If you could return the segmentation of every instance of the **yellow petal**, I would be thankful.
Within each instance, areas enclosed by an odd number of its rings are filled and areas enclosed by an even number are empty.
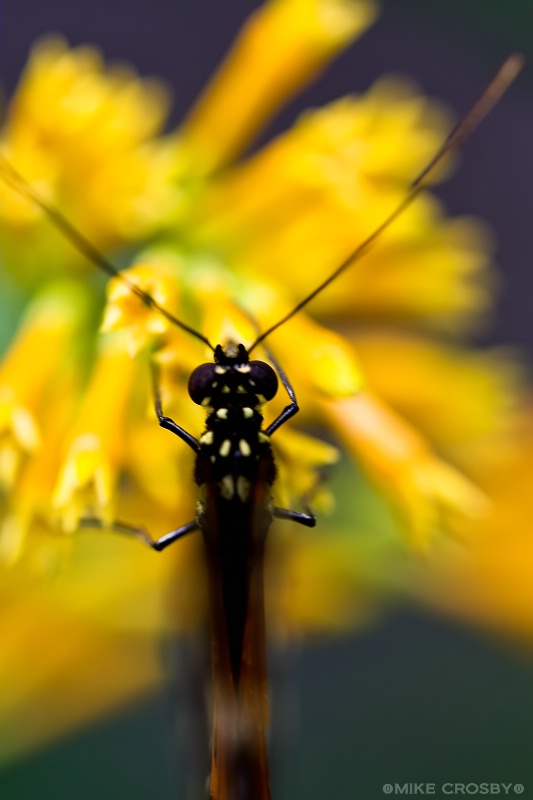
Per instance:
[[[319,511],[332,511],[333,499],[326,486],[321,485],[321,475],[324,468],[336,463],[341,454],[336,448],[318,439],[285,426],[278,432],[272,442],[280,478],[274,486],[274,492],[277,504],[283,507],[290,507],[296,505],[299,509],[304,501]]]
[[[0,534],[0,551],[12,563],[23,557],[36,564],[38,572],[42,563],[50,560],[43,550],[58,551],[57,559],[61,559],[64,545],[56,534],[56,515],[52,507],[52,496],[60,465],[65,432],[72,421],[78,402],[78,376],[66,368],[58,377],[48,398],[48,403],[41,418],[42,447],[22,464],[16,483],[12,484],[6,511],[6,520]]]
[[[487,487],[491,502],[489,513],[480,521],[476,521],[468,527],[468,547],[442,555],[430,563],[430,567],[416,584],[406,588],[421,601],[443,613],[499,634],[507,639],[512,636],[530,645],[533,640],[533,538],[532,534],[533,500],[531,489],[533,478],[533,438],[531,424],[531,404],[513,458],[491,469]]]
[[[142,637],[107,632],[98,625],[80,624],[80,620],[66,613],[60,615],[46,602],[46,593],[33,591],[27,586],[27,597],[6,597],[6,589],[2,594],[2,682],[0,718],[4,744],[2,758],[8,760],[55,738],[80,723],[97,718],[109,709],[118,707],[130,698],[153,686],[160,677],[160,657]],[[27,649],[29,640],[40,655],[38,659],[29,658]]]
[[[290,128],[248,159],[221,175],[215,183],[207,186],[196,214],[201,234],[244,243],[260,256],[260,248],[269,236],[275,257],[270,260],[275,265],[283,251],[278,242],[278,237],[300,239],[304,255],[311,247],[306,247],[303,233],[320,243],[319,252],[338,245],[336,241],[329,242],[325,233],[340,215],[354,246],[357,236],[361,239],[380,223],[394,202],[399,202],[399,195],[435,152],[449,127],[442,112],[405,82],[378,81],[365,95],[342,98],[318,110],[307,111]],[[298,271],[298,262],[290,265],[290,274]],[[313,225],[305,225],[310,217]]]
[[[179,288],[176,271],[179,267],[178,260],[175,256],[168,258],[154,253],[152,263],[138,263],[123,272],[123,278],[116,277],[111,280],[107,288],[108,301],[101,327],[102,332],[122,330],[127,331],[127,344],[130,355],[134,357],[144,348],[157,342],[169,329],[174,327],[159,311],[145,304],[139,296],[135,294],[128,282],[149,295],[163,308],[173,314],[179,306]]]
[[[80,336],[86,303],[82,293],[70,284],[56,284],[48,287],[34,298],[24,316],[18,332],[7,351],[0,366],[0,477],[5,486],[12,487],[22,461],[22,454],[36,451],[42,444],[42,423],[56,383],[61,380],[61,373],[69,368],[71,351],[77,346],[77,340]]]
[[[144,491],[162,508],[176,513],[180,509],[184,510],[180,513],[186,514],[185,509],[190,509],[191,519],[194,514],[191,508],[194,502],[194,492],[186,476],[192,475],[194,464],[192,454],[177,437],[159,427],[155,417],[155,411],[151,408],[150,419],[137,423],[128,440],[127,468]],[[178,412],[174,415],[181,425],[189,430],[189,416],[183,413],[183,405],[193,405],[184,391],[183,398],[186,402],[178,405]],[[164,411],[168,413],[167,405]]]
[[[65,528],[74,530],[80,518],[88,514],[105,518],[108,522],[112,519],[116,485],[121,462],[124,457],[124,440],[127,421],[126,411],[131,401],[131,390],[134,385],[135,365],[127,351],[124,334],[108,334],[102,341],[100,352],[81,407],[68,439],[64,462],[59,474],[53,500],[54,506],[61,513]]]
[[[310,80],[331,57],[370,24],[375,16],[375,4],[369,0],[270,0],[250,17],[229,55],[181,130],[179,142],[186,171],[196,175],[204,175],[224,165],[237,156],[271,115],[305,83]]]
[[[400,513],[408,539],[415,550],[427,549],[430,536],[440,529],[442,523],[450,522],[449,513],[464,517],[475,517],[486,512],[486,504],[480,491],[455,468],[438,458],[416,430],[367,391],[355,398],[322,404],[326,416],[363,468],[391,501]]]
[[[168,103],[164,89],[154,82],[138,80],[132,71],[124,68],[105,70],[98,51],[88,47],[71,50],[58,37],[44,40],[35,46],[8,110],[6,122],[0,134],[3,153],[46,200],[66,213],[88,240],[103,250],[127,240],[137,240],[176,213],[182,201],[182,190],[173,184],[172,174],[173,166],[168,145],[152,138],[163,125]],[[50,274],[72,273],[73,263],[81,270],[88,266],[72,246],[50,224],[40,209],[2,184],[0,188],[0,216],[4,223],[1,233],[6,267],[11,270],[16,280],[36,283],[43,280],[43,270]]]
[[[340,335],[314,322],[306,314],[302,313],[287,323],[286,329],[272,335],[272,346],[287,372],[306,382],[311,392],[315,390],[326,396],[338,398],[354,396],[363,386],[363,376],[354,351]]]
[[[174,635],[181,630],[200,630],[205,621],[205,605],[203,575],[200,565],[202,544],[200,538],[190,537],[162,557],[133,540],[99,531],[87,531],[72,537],[73,551],[69,560],[51,581],[20,568],[2,571],[0,582],[0,600],[2,608],[2,668],[0,672],[0,732],[3,742],[2,759],[8,760],[32,750],[106,714],[135,701],[163,680],[159,643],[161,633]],[[160,535],[186,520],[161,517],[156,508],[141,498],[140,505],[151,519],[153,534]],[[29,643],[40,655],[39,659],[32,658],[28,651]],[[134,510],[132,522],[139,521]]]
[[[404,334],[383,332],[357,335],[352,337],[363,365],[368,384],[391,406],[433,441],[441,451],[449,454],[471,468],[487,470],[488,463],[501,455],[501,450],[511,433],[514,409],[518,400],[518,373],[510,354],[496,350],[473,352],[459,347]]]
[[[33,418],[24,408],[16,408],[13,412],[13,429],[16,437],[21,444],[23,448],[30,451],[36,449],[40,442],[40,438],[38,430]]]

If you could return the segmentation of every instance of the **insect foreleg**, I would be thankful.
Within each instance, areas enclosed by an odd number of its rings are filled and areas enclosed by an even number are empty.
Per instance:
[[[117,533],[132,536],[136,538],[156,551],[161,551],[178,539],[197,530],[199,526],[196,520],[190,522],[168,533],[156,540],[151,536],[147,530],[142,527],[135,526],[120,522],[114,522],[109,524],[98,518],[82,518],[79,523],[81,528],[91,527],[102,528]]]
[[[159,380],[159,371],[153,361],[151,366],[152,378],[152,382],[154,405],[159,424],[163,428],[169,430],[180,438],[196,453],[199,451],[200,446],[198,441],[195,437],[180,426],[173,420],[163,414]]]
[[[278,375],[288,395],[291,402],[268,427],[265,432],[268,437],[292,417],[298,413],[299,409],[294,390],[287,376],[275,358],[269,348],[265,347],[267,355]]]

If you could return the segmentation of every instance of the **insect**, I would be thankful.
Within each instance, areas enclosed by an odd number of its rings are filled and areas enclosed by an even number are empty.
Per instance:
[[[289,379],[267,349],[270,363],[249,358],[253,351],[346,270],[355,264],[427,186],[432,172],[447,154],[457,149],[484,118],[519,71],[521,64],[520,56],[510,56],[475,105],[412,184],[404,199],[369,236],[328,276],[284,316],[260,334],[249,347],[232,340],[215,346],[201,333],[179,319],[108,262],[60,211],[48,205],[10,164],[0,157],[0,171],[5,181],[37,205],[77,248],[97,267],[125,284],[143,303],[210,348],[214,361],[196,367],[189,380],[189,397],[206,411],[205,429],[198,439],[164,413],[154,369],[154,404],[159,425],[175,435],[194,451],[196,459],[194,477],[200,491],[196,518],[154,541],[146,530],[118,522],[113,527],[116,531],[135,536],[159,552],[198,528],[203,536],[209,582],[212,642],[212,744],[210,787],[211,800],[268,800],[270,796],[266,734],[268,723],[267,675],[263,597],[263,555],[271,520],[278,517],[311,527],[316,521],[313,512],[274,507],[270,491],[277,475],[270,440],[277,430],[298,412],[298,403]],[[290,401],[271,424],[263,428],[263,406],[275,397],[280,381]],[[98,525],[98,520],[86,518],[83,525]]]

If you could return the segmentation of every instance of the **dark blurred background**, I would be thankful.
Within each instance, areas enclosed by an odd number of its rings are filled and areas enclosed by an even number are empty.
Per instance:
[[[417,610],[403,608],[360,635],[307,647],[291,667],[291,702],[297,711],[299,732],[282,767],[276,798],[322,798],[374,800],[383,796],[383,783],[464,781],[524,783],[524,798],[533,798],[533,661],[526,653]],[[290,124],[299,111],[352,91],[363,90],[386,71],[415,76],[426,93],[447,102],[459,116],[466,110],[509,52],[521,49],[529,58],[529,65],[486,123],[464,149],[460,172],[438,191],[452,214],[472,213],[488,221],[495,231],[503,283],[493,324],[479,340],[521,346],[525,358],[533,358],[531,271],[533,188],[533,8],[529,0],[384,0],[382,17],[353,48],[334,63],[320,81],[285,109],[268,131],[269,136]],[[62,31],[72,44],[96,42],[108,58],[132,62],[142,75],[162,76],[172,87],[175,99],[173,123],[181,118],[223,56],[243,18],[258,4],[249,0],[62,0],[9,0],[2,4],[0,73],[6,93],[13,88],[34,38],[49,31]],[[171,728],[163,693],[7,769],[0,779],[0,796],[6,800],[64,800],[159,799],[181,797],[171,773]]]

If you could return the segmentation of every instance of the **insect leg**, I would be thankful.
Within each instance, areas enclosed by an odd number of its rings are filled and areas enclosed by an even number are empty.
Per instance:
[[[180,438],[196,453],[199,451],[199,443],[197,439],[180,426],[173,420],[163,414],[159,380],[159,373],[156,365],[152,362],[151,368],[152,374],[152,382],[154,405],[159,424],[163,428],[169,430]]]
[[[298,412],[299,408],[296,398],[294,390],[287,376],[269,349],[265,347],[266,352],[268,357],[275,369],[288,395],[291,402],[268,427],[265,431],[265,435],[269,436]]]
[[[296,511],[274,507],[273,512],[273,518],[289,520],[298,523],[307,527],[314,527],[316,524],[316,518],[312,511],[308,509],[309,513],[298,512]]]
[[[307,527],[314,527],[316,524],[316,517],[310,506],[312,499],[324,480],[324,473],[319,473],[316,477],[315,481],[311,488],[307,491],[302,500],[302,504],[305,511],[301,512],[275,507],[273,509],[273,514],[274,518],[289,520],[298,523]]]
[[[81,528],[90,527],[102,528],[117,533],[133,536],[156,551],[161,551],[178,539],[188,534],[193,532],[199,528],[198,522],[195,520],[188,523],[175,530],[168,533],[155,541],[147,530],[142,527],[130,525],[126,523],[119,522],[115,522],[108,524],[98,518],[91,518],[82,518],[79,523]]]

